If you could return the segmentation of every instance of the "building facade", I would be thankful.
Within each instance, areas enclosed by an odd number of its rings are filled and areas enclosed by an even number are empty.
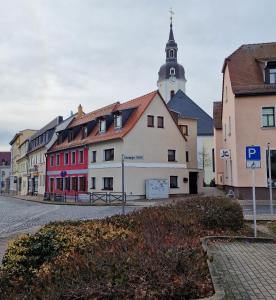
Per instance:
[[[10,192],[13,194],[18,194],[19,188],[19,168],[18,159],[20,159],[21,155],[20,150],[20,146],[32,135],[37,131],[35,130],[26,129],[26,130],[19,131],[13,138],[10,143],[11,147],[11,164],[10,185]]]
[[[4,193],[9,192],[10,182],[10,178],[11,160],[11,152],[0,152],[0,194],[6,192]]]
[[[58,116],[30,137],[29,141],[28,154],[28,191],[27,191],[29,195],[44,195],[45,191],[46,169],[46,159],[47,145],[51,140],[55,134],[56,128],[59,124],[63,122],[63,117]]]
[[[169,194],[189,194],[189,172],[186,161],[186,139],[180,130],[162,98],[158,92],[153,92],[146,95],[121,104],[117,102],[98,110],[84,115],[78,114],[66,129],[59,132],[58,140],[49,150],[47,154],[47,192],[65,192],[69,194],[88,192],[100,193],[105,192],[122,193],[122,167],[121,162],[123,154],[125,159],[125,189],[128,199],[144,198],[146,193],[146,180],[151,179],[167,179],[169,183]],[[198,191],[197,178],[193,179]],[[54,161],[59,160],[59,165]],[[71,161],[74,156],[74,163]]]
[[[257,145],[261,146],[261,167],[256,170],[256,195],[257,199],[269,199],[268,182],[268,143],[270,143],[273,187],[276,187],[276,142],[275,135],[276,121],[275,117],[276,101],[276,43],[261,44],[243,45],[227,58],[225,60],[223,68],[223,92],[222,101],[214,103],[216,167],[216,183],[226,188],[234,191],[236,197],[243,199],[251,199],[252,195],[251,189],[252,185],[251,173],[251,169],[246,167],[246,163],[245,150],[246,146]],[[227,150],[230,155],[221,159],[220,154],[221,150]],[[274,198],[276,198],[274,191]]]

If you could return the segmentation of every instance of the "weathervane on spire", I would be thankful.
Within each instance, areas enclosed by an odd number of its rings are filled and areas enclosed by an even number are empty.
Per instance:
[[[169,11],[170,15],[170,20],[172,26],[172,23],[174,12],[171,7]]]

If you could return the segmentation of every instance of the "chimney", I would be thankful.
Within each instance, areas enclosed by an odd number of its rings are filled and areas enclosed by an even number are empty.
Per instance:
[[[77,117],[81,117],[83,114],[83,109],[81,103],[78,107],[78,110]]]

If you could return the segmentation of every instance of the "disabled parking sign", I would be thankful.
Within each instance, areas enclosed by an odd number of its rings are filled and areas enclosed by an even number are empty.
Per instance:
[[[261,147],[259,146],[246,146],[246,167],[249,168],[260,168],[261,166]]]

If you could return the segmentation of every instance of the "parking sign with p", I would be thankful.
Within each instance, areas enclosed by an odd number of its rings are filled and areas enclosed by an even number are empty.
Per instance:
[[[261,147],[259,146],[247,146],[246,149],[246,167],[249,168],[260,168],[261,166],[260,162],[261,160]]]

